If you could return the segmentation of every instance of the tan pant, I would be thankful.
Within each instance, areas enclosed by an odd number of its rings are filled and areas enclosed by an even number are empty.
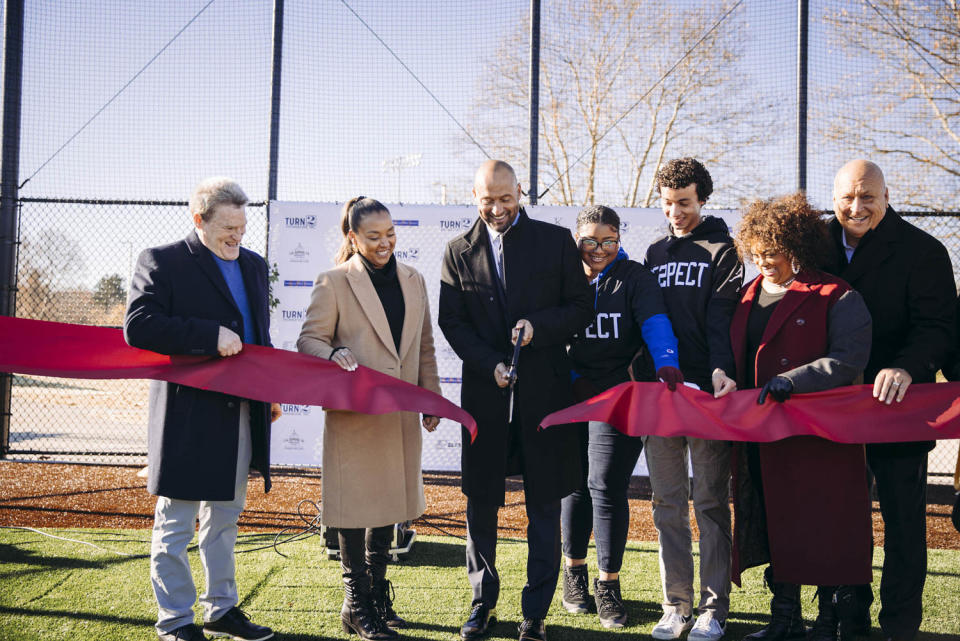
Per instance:
[[[693,604],[693,570],[692,539],[689,518],[690,486],[688,456],[692,459],[694,510],[700,534],[700,593],[699,612],[712,609],[716,619],[726,620],[729,610],[731,547],[731,516],[729,504],[730,446],[728,442],[692,438],[647,436],[644,447],[653,495],[653,520],[659,536],[659,557],[665,612],[675,611],[682,616],[691,616]]]

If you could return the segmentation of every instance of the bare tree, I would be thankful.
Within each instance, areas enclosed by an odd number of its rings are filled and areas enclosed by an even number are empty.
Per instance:
[[[960,201],[960,3],[955,0],[871,0],[872,6],[862,4],[857,8],[828,14],[825,19],[834,31],[829,41],[837,44],[857,68],[842,76],[833,92],[841,104],[836,110],[840,115],[824,133],[851,154],[868,156],[881,163],[895,192],[894,200],[914,209],[956,210]]]
[[[80,289],[79,284],[84,272],[83,254],[77,241],[61,231],[47,228],[37,234],[26,236],[21,244],[18,260],[17,316],[42,320],[65,321],[66,310],[76,307],[76,296],[64,295],[64,290],[72,287],[74,292]]]
[[[747,109],[739,61],[743,26],[735,10],[715,31],[707,31],[727,10],[721,6],[706,10],[638,0],[557,0],[546,9],[541,40],[540,167],[542,185],[554,184],[543,201],[568,205],[604,202],[629,206],[652,206],[655,197],[653,177],[662,162],[675,155],[695,155],[710,163],[750,164],[736,161],[747,146],[757,143],[773,112],[758,118],[759,109]],[[518,21],[517,31],[490,58],[480,83],[484,98],[472,112],[476,132],[497,155],[525,160],[527,151],[528,69],[525,21]],[[704,40],[687,57],[683,54],[706,33]]]

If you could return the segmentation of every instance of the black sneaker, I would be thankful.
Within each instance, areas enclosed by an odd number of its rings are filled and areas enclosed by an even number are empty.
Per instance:
[[[244,612],[237,607],[233,607],[217,620],[205,623],[202,631],[215,637],[227,637],[239,641],[263,641],[271,638],[275,635],[269,627],[261,626],[252,623]]]
[[[199,627],[191,623],[165,633],[158,632],[158,637],[159,641],[208,641],[201,631]]]
[[[573,566],[563,565],[563,572],[562,606],[569,612],[575,614],[585,614],[589,612],[592,599],[589,593],[589,585],[587,565]]]
[[[597,578],[594,583],[595,595],[597,611],[601,625],[605,628],[621,628],[625,625],[627,618],[626,610],[623,604],[619,580],[602,581]]]

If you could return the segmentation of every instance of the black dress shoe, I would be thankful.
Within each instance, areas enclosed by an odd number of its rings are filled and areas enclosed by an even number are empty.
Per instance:
[[[262,641],[273,638],[274,634],[270,627],[260,626],[252,623],[244,612],[237,607],[233,607],[217,620],[205,623],[203,629],[204,633],[217,637],[227,637],[239,641]]]
[[[461,638],[465,640],[477,639],[485,635],[491,626],[497,622],[496,610],[481,603],[475,603],[468,619],[461,628],[460,633]]]
[[[201,632],[199,627],[191,623],[165,633],[158,633],[158,637],[159,641],[208,641],[206,636]]]
[[[543,619],[524,619],[519,626],[519,641],[546,641],[545,626]]]

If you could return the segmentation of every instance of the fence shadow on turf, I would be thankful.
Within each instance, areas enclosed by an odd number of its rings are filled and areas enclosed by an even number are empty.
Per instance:
[[[35,609],[15,607],[0,606],[0,615],[50,618],[56,620],[80,620],[93,622],[108,623],[112,625],[123,624],[142,626],[152,631],[156,620],[151,617],[126,617],[99,613],[44,609],[39,608]]]
[[[46,570],[79,569],[100,569],[104,567],[103,563],[99,561],[68,557],[51,556],[34,552],[15,545],[0,543],[0,557],[4,564],[23,564]],[[0,572],[0,578],[19,575],[19,572]]]
[[[465,567],[465,543],[452,543],[436,541],[426,541],[418,538],[415,542],[410,554],[399,562],[397,566],[424,567]]]

